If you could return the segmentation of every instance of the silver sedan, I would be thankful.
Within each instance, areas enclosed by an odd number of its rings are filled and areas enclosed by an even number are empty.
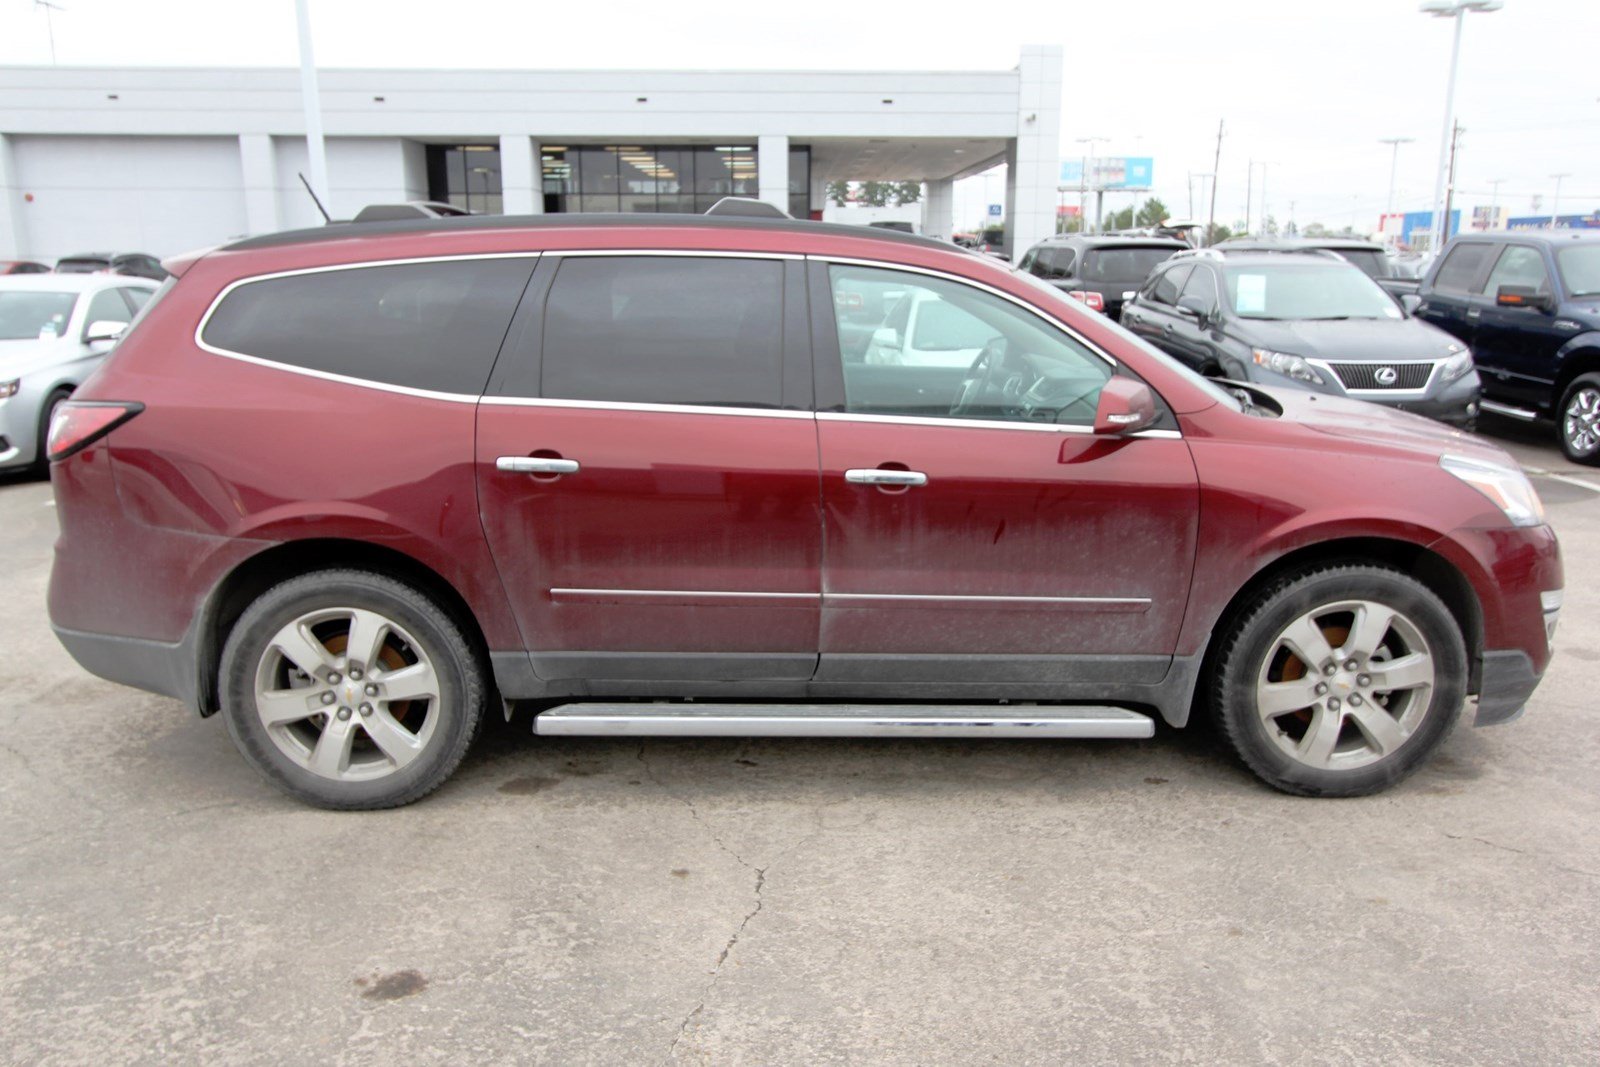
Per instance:
[[[107,274],[51,274],[0,276],[0,470],[44,464],[46,436],[53,408],[75,390],[100,364],[132,320],[158,289],[156,283],[145,279]]]

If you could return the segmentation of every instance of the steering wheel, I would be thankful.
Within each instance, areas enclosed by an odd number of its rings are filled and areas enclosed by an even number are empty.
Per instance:
[[[1007,365],[1013,362],[1007,339],[998,335],[986,343],[970,367],[955,400],[950,407],[950,415],[965,416],[975,413],[980,407],[999,407],[1006,413],[1014,413],[1021,396],[1026,389],[1025,374]]]

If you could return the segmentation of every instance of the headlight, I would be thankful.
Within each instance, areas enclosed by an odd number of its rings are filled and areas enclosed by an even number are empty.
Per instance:
[[[1440,371],[1440,382],[1449,382],[1461,377],[1474,367],[1474,360],[1469,350],[1450,357],[1443,364]]]
[[[20,387],[20,379],[11,380],[0,382],[0,399],[4,399],[16,395]]]
[[[1439,462],[1443,469],[1475,488],[1499,507],[1514,526],[1523,527],[1538,526],[1546,520],[1543,506],[1527,477],[1520,471],[1458,456],[1443,455]]]
[[[1321,385],[1324,379],[1304,358],[1291,354],[1262,349],[1252,349],[1253,361],[1258,365],[1296,380]]]

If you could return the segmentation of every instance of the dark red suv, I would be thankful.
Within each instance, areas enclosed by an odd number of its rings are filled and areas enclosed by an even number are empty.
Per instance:
[[[340,226],[247,240],[184,261],[103,367],[56,415],[49,442],[61,526],[49,602],[59,638],[90,672],[181,699],[204,716],[220,709],[242,754],[280,786],[314,804],[348,809],[404,804],[440,785],[501,701],[536,701],[539,734],[1136,737],[1209,713],[1245,764],[1277,788],[1312,795],[1364,794],[1396,781],[1438,745],[1474,693],[1478,725],[1514,718],[1543,673],[1563,585],[1557,544],[1528,482],[1505,453],[1423,419],[1323,395],[1208,383],[1038,280],[944,243],[882,231],[755,219],[477,218]]]

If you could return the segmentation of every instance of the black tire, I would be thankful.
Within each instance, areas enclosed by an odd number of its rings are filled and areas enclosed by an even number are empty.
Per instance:
[[[1600,393],[1600,374],[1589,373],[1578,376],[1570,383],[1562,396],[1560,405],[1556,413],[1556,430],[1565,457],[1571,462],[1591,466],[1600,465],[1600,436],[1596,435],[1595,427],[1591,424],[1588,435],[1583,437],[1571,431],[1578,428],[1576,424],[1569,429],[1569,409],[1584,390]],[[1588,448],[1580,447],[1580,440],[1591,443]]]
[[[1460,628],[1446,606],[1431,590],[1404,574],[1379,566],[1354,563],[1324,566],[1289,574],[1269,584],[1239,613],[1223,635],[1208,684],[1208,706],[1221,735],[1241,762],[1266,783],[1286,793],[1316,797],[1353,797],[1378,792],[1405,778],[1424,762],[1456,726],[1466,694],[1467,652]],[[1286,627],[1311,611],[1348,600],[1367,600],[1400,612],[1424,639],[1435,664],[1433,686],[1415,727],[1398,747],[1364,766],[1336,770],[1311,766],[1288,754],[1268,731],[1277,729],[1258,714],[1257,684]]]
[[[233,741],[247,761],[284,792],[310,804],[336,810],[382,809],[408,804],[436,790],[455,770],[482,726],[489,689],[484,663],[451,615],[419,590],[382,574],[352,569],[331,569],[302,575],[272,587],[247,608],[229,635],[222,654],[219,679],[224,719]],[[345,781],[321,776],[295,762],[274,742],[256,709],[256,675],[278,630],[303,615],[322,609],[355,608],[378,613],[406,630],[433,667],[439,686],[439,699],[426,706],[439,717],[420,752],[407,764],[369,781]]]
[[[70,397],[71,389],[59,388],[48,396],[41,410],[40,420],[37,432],[37,447],[33,471],[43,476],[48,476],[49,464],[47,447],[50,422],[59,404]]]

